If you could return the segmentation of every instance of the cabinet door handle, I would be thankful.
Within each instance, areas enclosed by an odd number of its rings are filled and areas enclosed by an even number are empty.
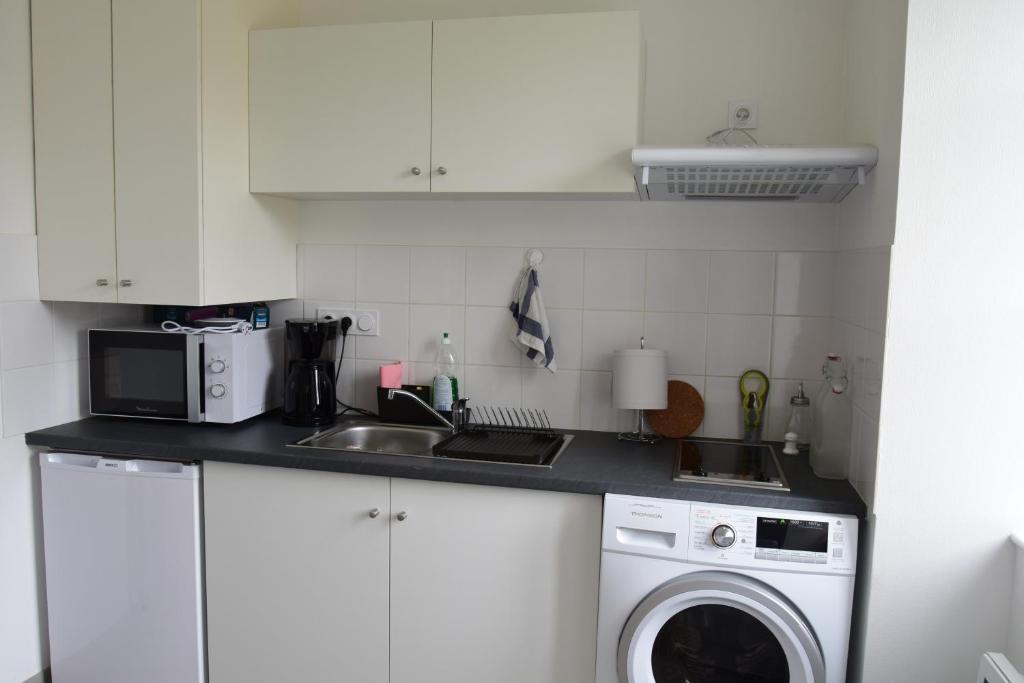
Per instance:
[[[448,171],[447,171],[446,167],[440,165],[437,169],[437,173],[440,175],[446,175]]]
[[[370,510],[368,514],[371,519],[375,519],[376,518],[380,515],[381,511],[379,508],[372,508],[374,509]]]
[[[105,287],[109,285],[109,280],[105,278],[100,278],[95,281],[96,286],[103,287]]]
[[[421,169],[415,166],[411,168],[411,171],[412,175],[417,176],[421,175]]]
[[[399,522],[404,521],[408,518],[408,513],[404,511],[400,511],[402,512],[397,513],[396,517]]]
[[[131,287],[133,283],[134,282],[130,279],[123,279],[119,281],[119,286],[122,287]]]

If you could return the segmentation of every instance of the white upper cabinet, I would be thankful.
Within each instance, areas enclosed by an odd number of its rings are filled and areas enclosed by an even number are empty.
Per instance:
[[[297,3],[286,0],[207,1],[197,0],[34,0],[33,5],[34,107],[38,173],[37,198],[41,297],[50,300],[199,305],[295,297],[295,209],[288,200],[250,195],[248,188],[248,34],[258,24],[277,24],[297,19]]]
[[[43,299],[66,299],[90,302],[115,302],[117,298],[116,277],[111,71],[111,0],[32,0],[32,29],[36,191],[40,294]]]
[[[606,12],[266,30],[253,33],[251,41],[251,191],[309,198],[335,194],[393,193],[463,195],[636,194],[630,151],[639,142],[642,48],[638,12]]]
[[[293,193],[372,192],[428,192],[430,188],[430,122],[431,25],[430,21],[253,31],[250,40],[251,89],[250,94],[250,189],[254,192]]]
[[[630,153],[638,141],[641,64],[640,22],[636,11],[449,20],[434,22],[432,192],[454,193],[635,193]]]
[[[200,269],[201,265],[202,196],[201,183],[199,4],[197,0],[112,0],[114,140],[119,301],[131,303],[185,303],[202,301]]]

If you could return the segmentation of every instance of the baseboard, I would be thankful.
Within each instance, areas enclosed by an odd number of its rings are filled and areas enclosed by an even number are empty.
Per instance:
[[[24,683],[51,683],[51,675],[50,670],[51,669],[47,668],[35,675],[25,680]]]

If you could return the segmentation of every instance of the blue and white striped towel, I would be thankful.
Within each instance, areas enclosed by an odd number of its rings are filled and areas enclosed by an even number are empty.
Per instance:
[[[549,324],[541,296],[537,270],[529,266],[523,269],[513,295],[513,299],[509,307],[513,318],[512,340],[537,366],[546,368],[552,372],[556,372],[555,353],[549,330]]]

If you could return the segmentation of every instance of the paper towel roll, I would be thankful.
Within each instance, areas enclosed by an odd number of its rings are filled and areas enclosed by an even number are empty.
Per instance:
[[[667,354],[664,350],[650,349],[627,349],[615,351],[613,357],[613,406],[620,409],[663,409],[667,407]]]

